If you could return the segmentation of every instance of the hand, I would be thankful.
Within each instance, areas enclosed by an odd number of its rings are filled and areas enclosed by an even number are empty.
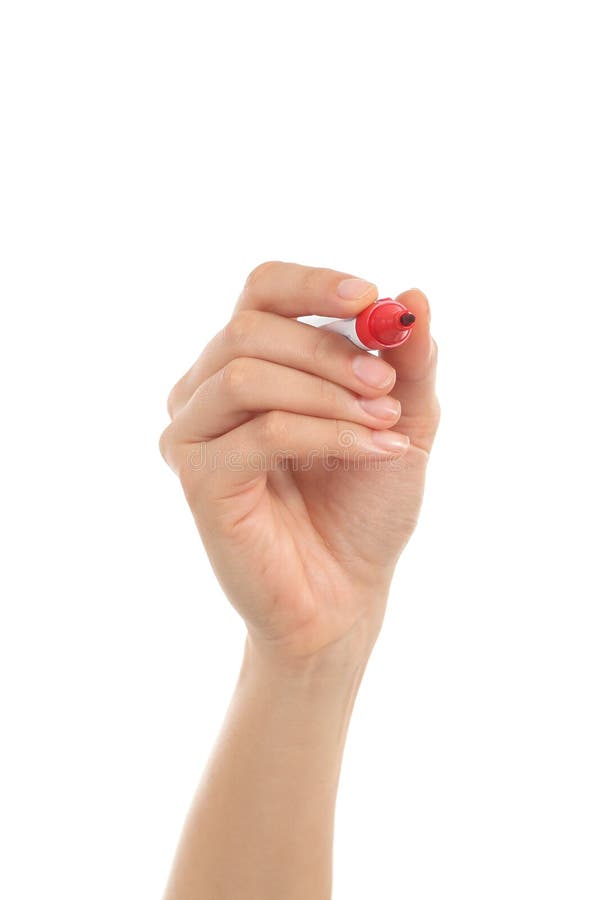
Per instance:
[[[397,298],[417,315],[409,342],[376,358],[343,337],[295,320],[295,316],[314,315],[351,317],[378,298],[377,286],[355,280],[346,283],[346,299],[337,294],[338,285],[353,276],[332,270],[270,260],[250,273],[230,321],[170,392],[168,406],[172,421],[160,437],[161,453],[179,477],[214,570],[227,596],[246,622],[250,639],[264,654],[285,660],[307,659],[341,645],[369,650],[380,629],[394,566],[418,519],[428,458],[440,415],[435,390],[436,346],[429,333],[429,302],[419,290],[406,291]]]

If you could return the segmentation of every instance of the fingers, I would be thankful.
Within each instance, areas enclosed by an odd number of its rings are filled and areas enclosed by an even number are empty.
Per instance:
[[[312,314],[337,317],[352,317],[377,298],[377,286],[347,273],[327,268],[317,268],[279,261],[268,261],[258,266],[250,273],[236,306],[236,310],[251,309],[275,312],[281,316],[294,317]]]
[[[345,317],[354,316],[377,298],[377,286],[342,272],[271,260],[256,267],[248,277],[231,321],[207,346],[198,360],[170,392],[168,407],[174,421],[170,439],[182,443],[215,439],[244,426],[250,419],[270,410],[303,416],[332,418],[409,434],[415,446],[430,449],[440,412],[435,393],[436,346],[429,333],[429,307],[426,296],[416,289],[402,293],[396,298],[417,315],[410,340],[401,347],[374,356],[358,349],[341,336],[295,321],[296,316],[312,314]],[[402,418],[393,420],[388,393],[402,404]]]
[[[395,297],[415,314],[416,318],[409,341],[397,348],[381,352],[381,357],[396,369],[396,382],[390,394],[400,400],[402,407],[402,417],[397,426],[411,435],[411,442],[427,450],[431,448],[439,420],[440,412],[435,390],[437,357],[437,346],[430,333],[430,312],[428,300],[422,292],[416,289],[412,289]]]
[[[173,438],[182,444],[210,440],[234,429],[258,413],[274,410],[283,410],[304,415],[346,420],[373,428],[388,428],[397,422],[401,412],[399,400],[388,396],[370,398],[358,396],[351,391],[321,377],[268,361],[247,357],[237,357],[216,373],[201,383],[188,402],[179,412],[172,425]]]
[[[212,339],[196,362],[171,390],[168,406],[171,416],[177,415],[202,383],[240,357],[266,360],[312,374],[328,381],[334,382],[364,397],[376,397],[389,392],[396,378],[395,368],[387,362],[358,349],[342,336],[273,313],[248,309],[236,313],[224,329]]]
[[[360,465],[364,462],[403,456],[410,445],[407,438],[396,431],[371,429],[353,422],[302,415],[286,411],[272,410],[253,418],[214,440],[197,444],[182,444],[173,440],[172,425],[162,435],[160,448],[164,457],[181,479],[188,496],[201,493],[206,500],[232,500],[262,484],[267,473],[280,467],[285,459],[299,469],[320,464],[332,468],[332,460],[343,460],[346,466]],[[236,505],[237,512],[244,507]]]

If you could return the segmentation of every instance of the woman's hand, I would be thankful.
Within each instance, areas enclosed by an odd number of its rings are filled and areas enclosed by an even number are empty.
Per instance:
[[[429,334],[429,308],[425,295],[414,289],[397,297],[417,315],[409,342],[376,358],[342,337],[295,320],[309,314],[350,318],[378,298],[376,287],[342,272],[271,261],[256,267],[247,279],[230,322],[209,343],[193,366],[170,391],[168,405],[172,421],[160,437],[161,453],[179,477],[213,567],[226,595],[247,623],[249,638],[262,655],[286,662],[320,655],[342,645],[368,653],[379,631],[394,566],[417,522],[429,453],[438,424],[439,408],[435,393],[436,346]]]

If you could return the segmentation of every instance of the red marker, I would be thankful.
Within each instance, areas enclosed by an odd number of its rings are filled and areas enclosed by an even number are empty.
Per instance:
[[[384,298],[376,301],[360,312],[358,316],[353,318],[333,320],[319,327],[342,334],[359,347],[366,350],[383,350],[398,347],[407,341],[416,319],[415,315],[399,302],[389,298]]]

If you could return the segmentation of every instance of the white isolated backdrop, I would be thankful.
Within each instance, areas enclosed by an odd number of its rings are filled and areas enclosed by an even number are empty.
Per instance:
[[[244,634],[241,621],[220,593],[175,479],[157,453],[168,389],[228,318],[249,269],[268,258],[328,266],[376,281],[383,297],[419,285],[431,299],[443,414],[419,528],[399,564],[383,633],[367,670],[351,724],[337,807],[334,900],[596,898],[600,895],[599,675],[597,414],[599,179],[597,27],[593,2],[340,3],[42,2],[6,0],[0,12],[2,326],[0,352],[3,400],[2,522],[2,897],[100,900],[160,897],[185,812],[221,722],[237,675]]]

